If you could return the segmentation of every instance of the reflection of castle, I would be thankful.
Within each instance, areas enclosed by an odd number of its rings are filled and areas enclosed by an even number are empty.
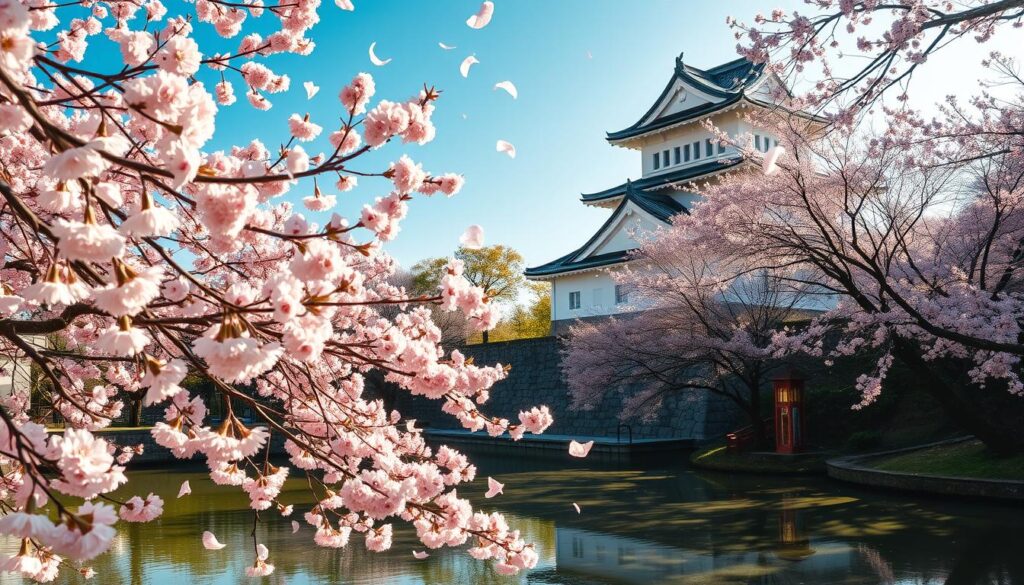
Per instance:
[[[815,554],[796,562],[787,561],[787,542],[780,541],[776,550],[756,550],[711,554],[634,538],[579,529],[558,527],[556,531],[556,561],[559,571],[577,573],[605,582],[647,585],[664,582],[681,583],[705,583],[710,578],[730,578],[731,583],[839,583],[849,576],[859,557],[857,551],[842,542],[807,540]],[[700,533],[695,533],[693,538],[700,538]]]

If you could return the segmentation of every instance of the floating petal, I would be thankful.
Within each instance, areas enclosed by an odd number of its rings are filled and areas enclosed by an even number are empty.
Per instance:
[[[460,236],[459,241],[462,247],[469,249],[478,249],[483,247],[484,237],[484,229],[480,226],[475,224],[468,227],[462,235]]]
[[[584,443],[580,443],[574,440],[571,440],[569,446],[569,454],[574,457],[583,458],[587,456],[594,444],[593,440]]]
[[[497,152],[502,152],[506,153],[509,157],[514,159],[516,156],[516,148],[510,143],[504,140],[498,140],[496,144],[496,148]]]
[[[291,523],[292,530],[292,534],[296,534],[300,527],[300,526],[299,522],[293,520]]]
[[[312,99],[318,92],[320,88],[311,81],[307,81],[303,83],[307,96],[307,99]]]
[[[469,17],[466,22],[469,27],[475,29],[480,29],[488,25],[492,18],[494,10],[494,4],[490,1],[484,1],[477,13]]]
[[[516,100],[518,96],[518,92],[516,86],[510,81],[505,80],[494,85],[494,90],[500,89],[504,90]]]
[[[492,478],[488,476],[488,490],[484,497],[489,499],[503,493],[504,484],[498,482]]]
[[[459,69],[461,74],[464,78],[468,78],[469,71],[471,66],[480,62],[472,55],[465,58],[460,65]]]
[[[458,48],[455,46],[450,46],[442,42],[437,43],[441,49],[446,50],[452,50]]]
[[[223,549],[226,545],[219,542],[216,537],[212,532],[208,531],[204,531],[202,537],[202,542],[204,547],[208,550],[218,550]]]
[[[335,0],[335,3],[340,9],[348,11],[354,11],[355,8],[352,0]]]
[[[573,502],[572,505],[576,512],[579,514],[581,513],[581,509],[579,505],[575,502]]]
[[[189,481],[185,479],[181,485],[178,493],[177,498],[180,498],[186,495],[191,494],[191,489]]]
[[[413,551],[413,555],[416,559],[420,560],[428,558],[430,556],[428,552],[422,551]]]
[[[371,63],[376,66],[382,66],[386,65],[393,60],[390,58],[383,60],[379,59],[375,53],[375,48],[376,42],[372,42],[369,48],[368,52]]]

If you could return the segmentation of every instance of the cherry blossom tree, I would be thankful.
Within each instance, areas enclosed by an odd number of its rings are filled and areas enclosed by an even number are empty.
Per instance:
[[[1024,450],[1017,428],[1024,413],[1020,367],[1022,345],[1019,267],[1024,256],[1020,212],[1021,182],[1024,177],[1024,86],[1014,59],[993,51],[977,71],[958,71],[954,80],[971,83],[980,76],[981,92],[964,102],[950,96],[934,116],[926,116],[906,106],[914,74],[940,52],[951,52],[969,42],[986,43],[997,35],[1018,35],[1024,21],[1024,1],[1004,0],[887,2],[831,0],[808,2],[809,12],[759,14],[751,26],[730,18],[742,54],[792,81],[804,74],[818,75],[811,88],[787,101],[790,108],[818,109],[833,120],[825,139],[790,119],[760,120],[786,138],[784,147],[764,157],[766,176],[720,184],[707,190],[708,200],[695,215],[706,221],[717,214],[717,234],[694,221],[692,228],[726,247],[723,253],[758,266],[804,265],[819,272],[818,282],[835,290],[840,306],[806,330],[778,335],[778,352],[803,351],[822,356],[847,354],[869,347],[882,352],[876,368],[859,379],[863,406],[873,401],[894,358],[910,366],[954,418],[996,450]],[[826,341],[838,330],[842,342],[831,345]],[[744,156],[761,160],[760,154],[743,148]]]
[[[466,428],[519,437],[552,424],[546,408],[533,408],[511,422],[481,412],[491,386],[507,374],[501,366],[475,366],[457,352],[446,353],[426,305],[463,313],[477,331],[491,327],[496,319],[483,290],[466,282],[460,261],[444,266],[438,291],[413,296],[389,280],[397,267],[380,245],[393,239],[413,197],[457,194],[464,181],[458,174],[432,174],[399,152],[383,169],[363,163],[363,155],[399,143],[428,144],[437,132],[431,120],[439,92],[426,86],[405,101],[376,100],[374,79],[360,72],[338,93],[340,122],[327,130],[328,153],[306,152],[325,129],[307,115],[283,116],[273,149],[256,139],[211,153],[218,111],[237,102],[236,84],[246,99],[234,107],[271,108],[270,96],[288,90],[293,80],[269,66],[275,54],[309,55],[315,48],[307,33],[321,19],[319,0],[302,0],[276,5],[197,0],[194,15],[169,15],[160,1],[64,3],[6,0],[0,2],[0,247],[3,260],[0,311],[0,350],[7,359],[32,362],[50,384],[43,406],[61,414],[67,429],[53,434],[29,414],[28,395],[15,391],[0,404],[0,533],[22,539],[19,553],[2,559],[0,569],[41,581],[53,580],[62,568],[93,574],[86,564],[109,548],[119,522],[148,522],[160,516],[164,505],[158,494],[113,498],[112,491],[132,483],[125,469],[137,449],[93,435],[121,414],[129,395],[166,408],[151,434],[178,458],[200,458],[209,465],[211,481],[240,487],[249,497],[256,523],[292,514],[293,504],[278,497],[288,476],[305,474],[313,506],[305,515],[319,547],[345,547],[355,532],[373,552],[391,547],[393,519],[411,523],[426,548],[471,544],[469,555],[495,561],[498,572],[511,573],[534,566],[538,555],[499,514],[476,512],[455,488],[474,479],[475,469],[464,455],[448,447],[429,448],[419,428],[363,395],[364,375],[374,370],[406,391],[434,399]],[[352,219],[335,214],[321,225],[306,214],[330,212],[338,193],[350,190],[358,180],[379,181],[383,194]],[[207,416],[209,405],[180,386],[188,373],[210,379],[227,414],[215,427]],[[211,27],[224,39],[242,38],[233,51],[209,54],[197,43],[194,26]],[[253,533],[251,576],[270,574],[273,557]],[[91,44],[118,46],[123,65],[91,57]],[[283,442],[288,464],[270,459],[271,439]],[[242,404],[255,412],[260,424],[246,424],[234,414]],[[283,197],[298,190],[305,212]],[[59,346],[32,343],[41,335],[61,340]],[[202,539],[209,549],[219,547],[212,533]],[[242,30],[255,20],[265,35]]]
[[[740,54],[757,63],[767,63],[770,69],[792,83],[804,72],[813,71],[812,88],[800,96],[800,106],[823,108],[828,105],[843,105],[835,114],[838,122],[851,123],[862,110],[891,90],[899,92],[898,99],[904,100],[915,72],[931,58],[942,51],[952,51],[966,40],[985,43],[998,34],[1008,35],[1024,26],[1024,0],[971,0],[960,2],[944,0],[899,0],[888,2],[876,0],[805,0],[811,12],[794,11],[789,14],[780,9],[754,16],[753,24],[731,17],[726,22],[735,30]]]
[[[717,261],[718,255],[696,243],[685,230],[663,230],[643,236],[641,247],[632,255],[635,268],[614,274],[618,282],[629,287],[631,302],[643,310],[630,315],[594,322],[581,321],[571,327],[564,344],[562,365],[575,408],[595,408],[610,394],[621,393],[623,418],[654,418],[664,408],[664,399],[672,394],[709,393],[730,401],[745,415],[759,446],[768,440],[761,410],[761,394],[781,362],[773,357],[773,335],[788,322],[808,319],[814,312],[801,307],[812,303],[805,287],[794,286],[785,271],[767,270],[749,274],[730,273],[729,267]]]
[[[1020,203],[1024,168],[1016,154],[965,159],[958,143],[917,142],[913,124],[898,124],[875,138],[840,128],[824,135],[808,134],[805,123],[770,113],[752,121],[781,137],[782,147],[763,156],[749,146],[749,136],[737,140],[742,156],[763,162],[765,172],[746,172],[700,188],[703,198],[688,215],[678,217],[669,231],[715,251],[734,274],[781,268],[795,270],[793,282],[833,292],[838,305],[801,328],[779,329],[772,342],[775,357],[804,353],[827,360],[864,351],[879,353],[877,365],[858,379],[862,407],[873,402],[894,359],[902,360],[927,383],[923,385],[945,406],[952,417],[996,450],[1022,450],[1024,445],[1016,429],[1024,413],[1024,390],[1019,373],[1022,354],[1021,239],[1024,235]]]

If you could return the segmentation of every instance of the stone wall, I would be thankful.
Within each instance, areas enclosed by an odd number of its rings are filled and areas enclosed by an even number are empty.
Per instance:
[[[556,422],[547,432],[553,434],[580,436],[615,436],[620,423],[621,397],[612,392],[595,410],[575,411],[570,408],[570,396],[561,372],[560,340],[555,337],[542,338],[472,345],[460,349],[468,356],[472,356],[478,364],[508,364],[512,366],[509,377],[495,385],[483,409],[489,414],[516,420],[519,411],[535,405],[546,404],[551,410]],[[634,439],[675,438],[702,440],[717,438],[743,424],[736,408],[728,400],[700,393],[667,398],[657,419],[649,421],[628,420]],[[415,418],[421,425],[442,429],[460,428],[456,419],[440,411],[440,403],[399,391],[393,405],[407,418]],[[627,430],[622,428],[622,439],[626,440]]]

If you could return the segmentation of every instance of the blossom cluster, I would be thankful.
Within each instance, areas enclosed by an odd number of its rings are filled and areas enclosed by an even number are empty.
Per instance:
[[[0,193],[0,280],[0,351],[7,360],[33,363],[45,382],[36,399],[63,415],[67,429],[49,436],[30,410],[27,392],[15,392],[0,403],[0,494],[6,500],[0,532],[23,540],[19,553],[2,558],[0,569],[44,582],[55,579],[60,567],[87,562],[109,548],[117,522],[149,522],[159,517],[166,505],[158,494],[116,499],[113,490],[132,486],[126,467],[142,446],[116,445],[93,434],[139,404],[163,406],[164,418],[151,430],[155,441],[178,457],[204,459],[212,482],[244,490],[257,522],[272,513],[288,517],[298,502],[281,501],[284,482],[295,473],[306,474],[313,508],[307,515],[319,546],[344,547],[353,531],[375,552],[391,547],[391,519],[412,523],[428,548],[474,543],[470,553],[509,574],[535,565],[537,555],[499,515],[478,513],[454,488],[475,478],[475,468],[454,449],[427,447],[421,431],[367,388],[367,373],[375,369],[399,389],[436,400],[468,429],[521,436],[544,431],[553,422],[546,407],[524,411],[516,422],[489,416],[483,411],[492,386],[506,376],[506,367],[474,364],[457,351],[447,352],[427,304],[464,313],[477,329],[491,328],[498,317],[485,291],[469,283],[453,260],[436,295],[414,296],[393,282],[397,266],[382,246],[396,237],[414,199],[439,194],[455,196],[465,183],[458,173],[433,174],[404,154],[379,168],[360,167],[362,155],[390,144],[428,144],[437,134],[432,118],[439,92],[427,86],[405,101],[378,100],[373,76],[358,72],[337,94],[341,122],[327,130],[308,114],[293,113],[279,124],[280,147],[270,148],[258,137],[222,150],[208,151],[220,109],[230,107],[272,108],[269,96],[289,90],[291,79],[268,64],[275,54],[309,55],[316,45],[307,34],[320,19],[319,0],[303,0],[272,6],[199,0],[192,15],[171,15],[160,2],[89,2],[79,18],[61,18],[75,6],[13,0],[0,4]],[[379,179],[384,192],[352,219],[332,211],[338,196],[321,190],[353,191],[358,179]],[[225,40],[241,36],[236,51],[205,53],[193,28],[209,26]],[[116,44],[125,67],[93,68],[92,45]],[[214,420],[204,397],[191,390],[190,377],[207,379],[226,414]],[[251,576],[273,573],[267,548],[256,542]],[[244,34],[247,20],[275,18],[277,31]],[[283,440],[288,463],[269,459],[271,440]],[[234,413],[243,405],[256,414],[257,423],[245,422]],[[236,103],[235,84],[245,87],[246,102]],[[65,504],[65,496],[86,500],[74,510]]]

